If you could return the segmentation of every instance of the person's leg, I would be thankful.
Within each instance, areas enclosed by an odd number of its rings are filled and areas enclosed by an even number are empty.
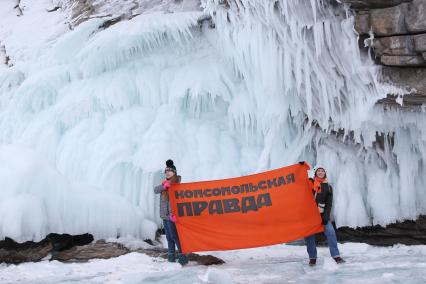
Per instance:
[[[182,265],[184,265],[188,263],[188,259],[186,255],[182,253],[180,242],[175,223],[171,222],[171,227],[170,227],[173,237],[174,240],[178,249],[178,262]]]
[[[308,254],[310,259],[316,259],[317,257],[317,252],[315,240],[315,235],[312,235],[307,237],[306,236],[305,241],[306,245]]]
[[[173,232],[171,228],[171,224],[172,222],[168,220],[163,220],[164,227],[166,235],[167,242],[168,244],[168,261],[171,262],[175,262],[176,259],[175,254],[175,242],[173,236]]]
[[[177,247],[179,252],[181,252],[181,247],[177,231],[176,226],[176,224],[170,221],[170,227],[171,235]]]
[[[339,257],[340,255],[337,244],[337,239],[335,231],[331,221],[330,220],[325,226],[324,224],[324,233],[327,239],[328,244],[331,256],[334,258]]]

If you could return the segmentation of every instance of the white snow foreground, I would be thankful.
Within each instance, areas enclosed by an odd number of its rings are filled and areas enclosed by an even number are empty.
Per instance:
[[[252,249],[233,251],[208,253],[226,260],[226,264],[213,267],[207,267],[191,264],[183,268],[178,264],[169,263],[163,259],[151,258],[141,253],[132,253],[116,258],[105,260],[93,260],[87,263],[78,263],[66,264],[55,261],[44,261],[36,263],[26,263],[18,265],[0,265],[0,283],[5,284],[20,283],[24,284],[75,283],[93,284],[98,283],[108,284],[165,283],[210,283],[219,284],[242,283],[379,283],[425,283],[426,279],[425,268],[426,246],[396,246],[388,248],[374,247],[364,244],[347,243],[339,246],[347,262],[338,266],[331,258],[327,248],[319,248],[319,259],[316,267],[309,267],[305,246],[297,246],[281,245]]]
[[[154,7],[171,1],[150,2],[147,13],[102,29],[102,25],[109,17],[88,20],[72,30],[68,30],[67,15],[59,10],[49,13],[45,10],[51,1],[22,1],[23,15],[16,18],[15,1],[5,0],[0,2],[0,42],[5,48],[0,57],[10,56],[9,67],[0,67],[0,144],[2,148],[0,203],[6,206],[0,222],[0,237],[7,236],[22,240],[38,240],[50,232],[82,233],[89,232],[99,238],[131,235],[140,238],[154,235],[155,224],[160,225],[157,200],[151,187],[160,180],[165,159],[173,158],[184,181],[192,181],[232,177],[287,165],[302,160],[325,165],[335,189],[334,214],[337,226],[359,226],[390,223],[396,220],[413,219],[426,212],[426,142],[425,113],[384,112],[373,105],[390,91],[401,92],[377,81],[378,69],[369,58],[360,54],[350,13],[325,1],[282,1],[247,0],[244,6],[238,6],[231,0],[229,9],[215,0],[202,0],[204,12],[185,12],[165,13]],[[384,132],[383,147],[373,144],[377,132]],[[215,26],[199,22],[207,15],[211,15]],[[109,14],[115,5],[103,6]],[[343,128],[342,137],[331,135]]]

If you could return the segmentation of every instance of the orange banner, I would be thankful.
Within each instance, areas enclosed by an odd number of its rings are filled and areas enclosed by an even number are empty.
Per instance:
[[[310,187],[307,172],[310,168],[306,163],[302,165],[298,164],[262,173],[236,178],[201,182],[174,184],[170,190],[169,195],[173,214],[177,217],[177,229],[183,253],[202,251],[228,250],[255,247],[290,242],[315,233],[323,231],[321,218]]]

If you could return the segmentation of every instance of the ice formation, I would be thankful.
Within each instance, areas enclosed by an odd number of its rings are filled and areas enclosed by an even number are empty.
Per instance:
[[[97,237],[135,236],[149,238],[160,223],[156,198],[151,187],[160,180],[165,159],[173,158],[184,181],[232,177],[287,165],[301,160],[326,165],[335,188],[334,215],[337,226],[358,226],[389,223],[401,219],[413,219],[426,211],[426,120],[424,112],[408,113],[375,106],[377,100],[400,90],[378,82],[379,70],[368,57],[360,53],[350,11],[325,1],[280,0],[276,1],[252,0],[230,1],[202,0],[202,11],[163,12],[150,7],[149,12],[119,22],[105,29],[100,27],[111,17],[93,18],[68,31],[65,12],[58,11],[47,13],[45,7],[49,1],[42,0],[35,3],[28,1],[21,17],[12,14],[14,0],[0,3],[0,45],[4,44],[12,59],[12,67],[0,66],[0,237],[9,236],[19,239],[39,239],[49,232],[92,233]]]

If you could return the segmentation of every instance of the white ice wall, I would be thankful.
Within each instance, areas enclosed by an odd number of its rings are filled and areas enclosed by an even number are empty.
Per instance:
[[[325,2],[309,1],[264,1],[258,0],[232,1],[229,8],[207,0],[203,2],[204,12],[147,13],[116,24],[105,30],[98,29],[107,18],[90,20],[69,31],[52,28],[37,31],[42,35],[36,46],[12,31],[10,24],[15,24],[17,29],[51,16],[40,8],[42,2],[28,6],[28,13],[18,19],[8,16],[0,20],[0,41],[10,46],[14,67],[0,69],[0,178],[4,185],[0,195],[0,204],[8,204],[0,215],[0,236],[12,236],[19,239],[39,239],[49,232],[92,233],[99,237],[131,234],[141,237],[151,237],[159,220],[157,199],[151,187],[160,180],[165,159],[173,158],[184,181],[230,177],[278,167],[301,160],[324,164],[335,187],[334,215],[338,225],[360,226],[375,223],[384,224],[426,212],[425,180],[426,134],[424,113],[385,112],[373,106],[376,101],[394,88],[377,83],[378,70],[369,59],[360,54],[351,16],[343,9],[333,7]],[[393,148],[389,143],[381,150],[372,146],[377,131],[393,134]],[[353,130],[355,142],[345,142],[331,133],[343,128],[346,136]],[[212,15],[215,29],[198,21],[207,15]],[[55,21],[66,20],[66,15],[56,12]],[[20,184],[21,180],[31,180],[37,175],[41,181]],[[12,171],[7,161],[17,158]],[[57,216],[58,204],[66,204]]]

